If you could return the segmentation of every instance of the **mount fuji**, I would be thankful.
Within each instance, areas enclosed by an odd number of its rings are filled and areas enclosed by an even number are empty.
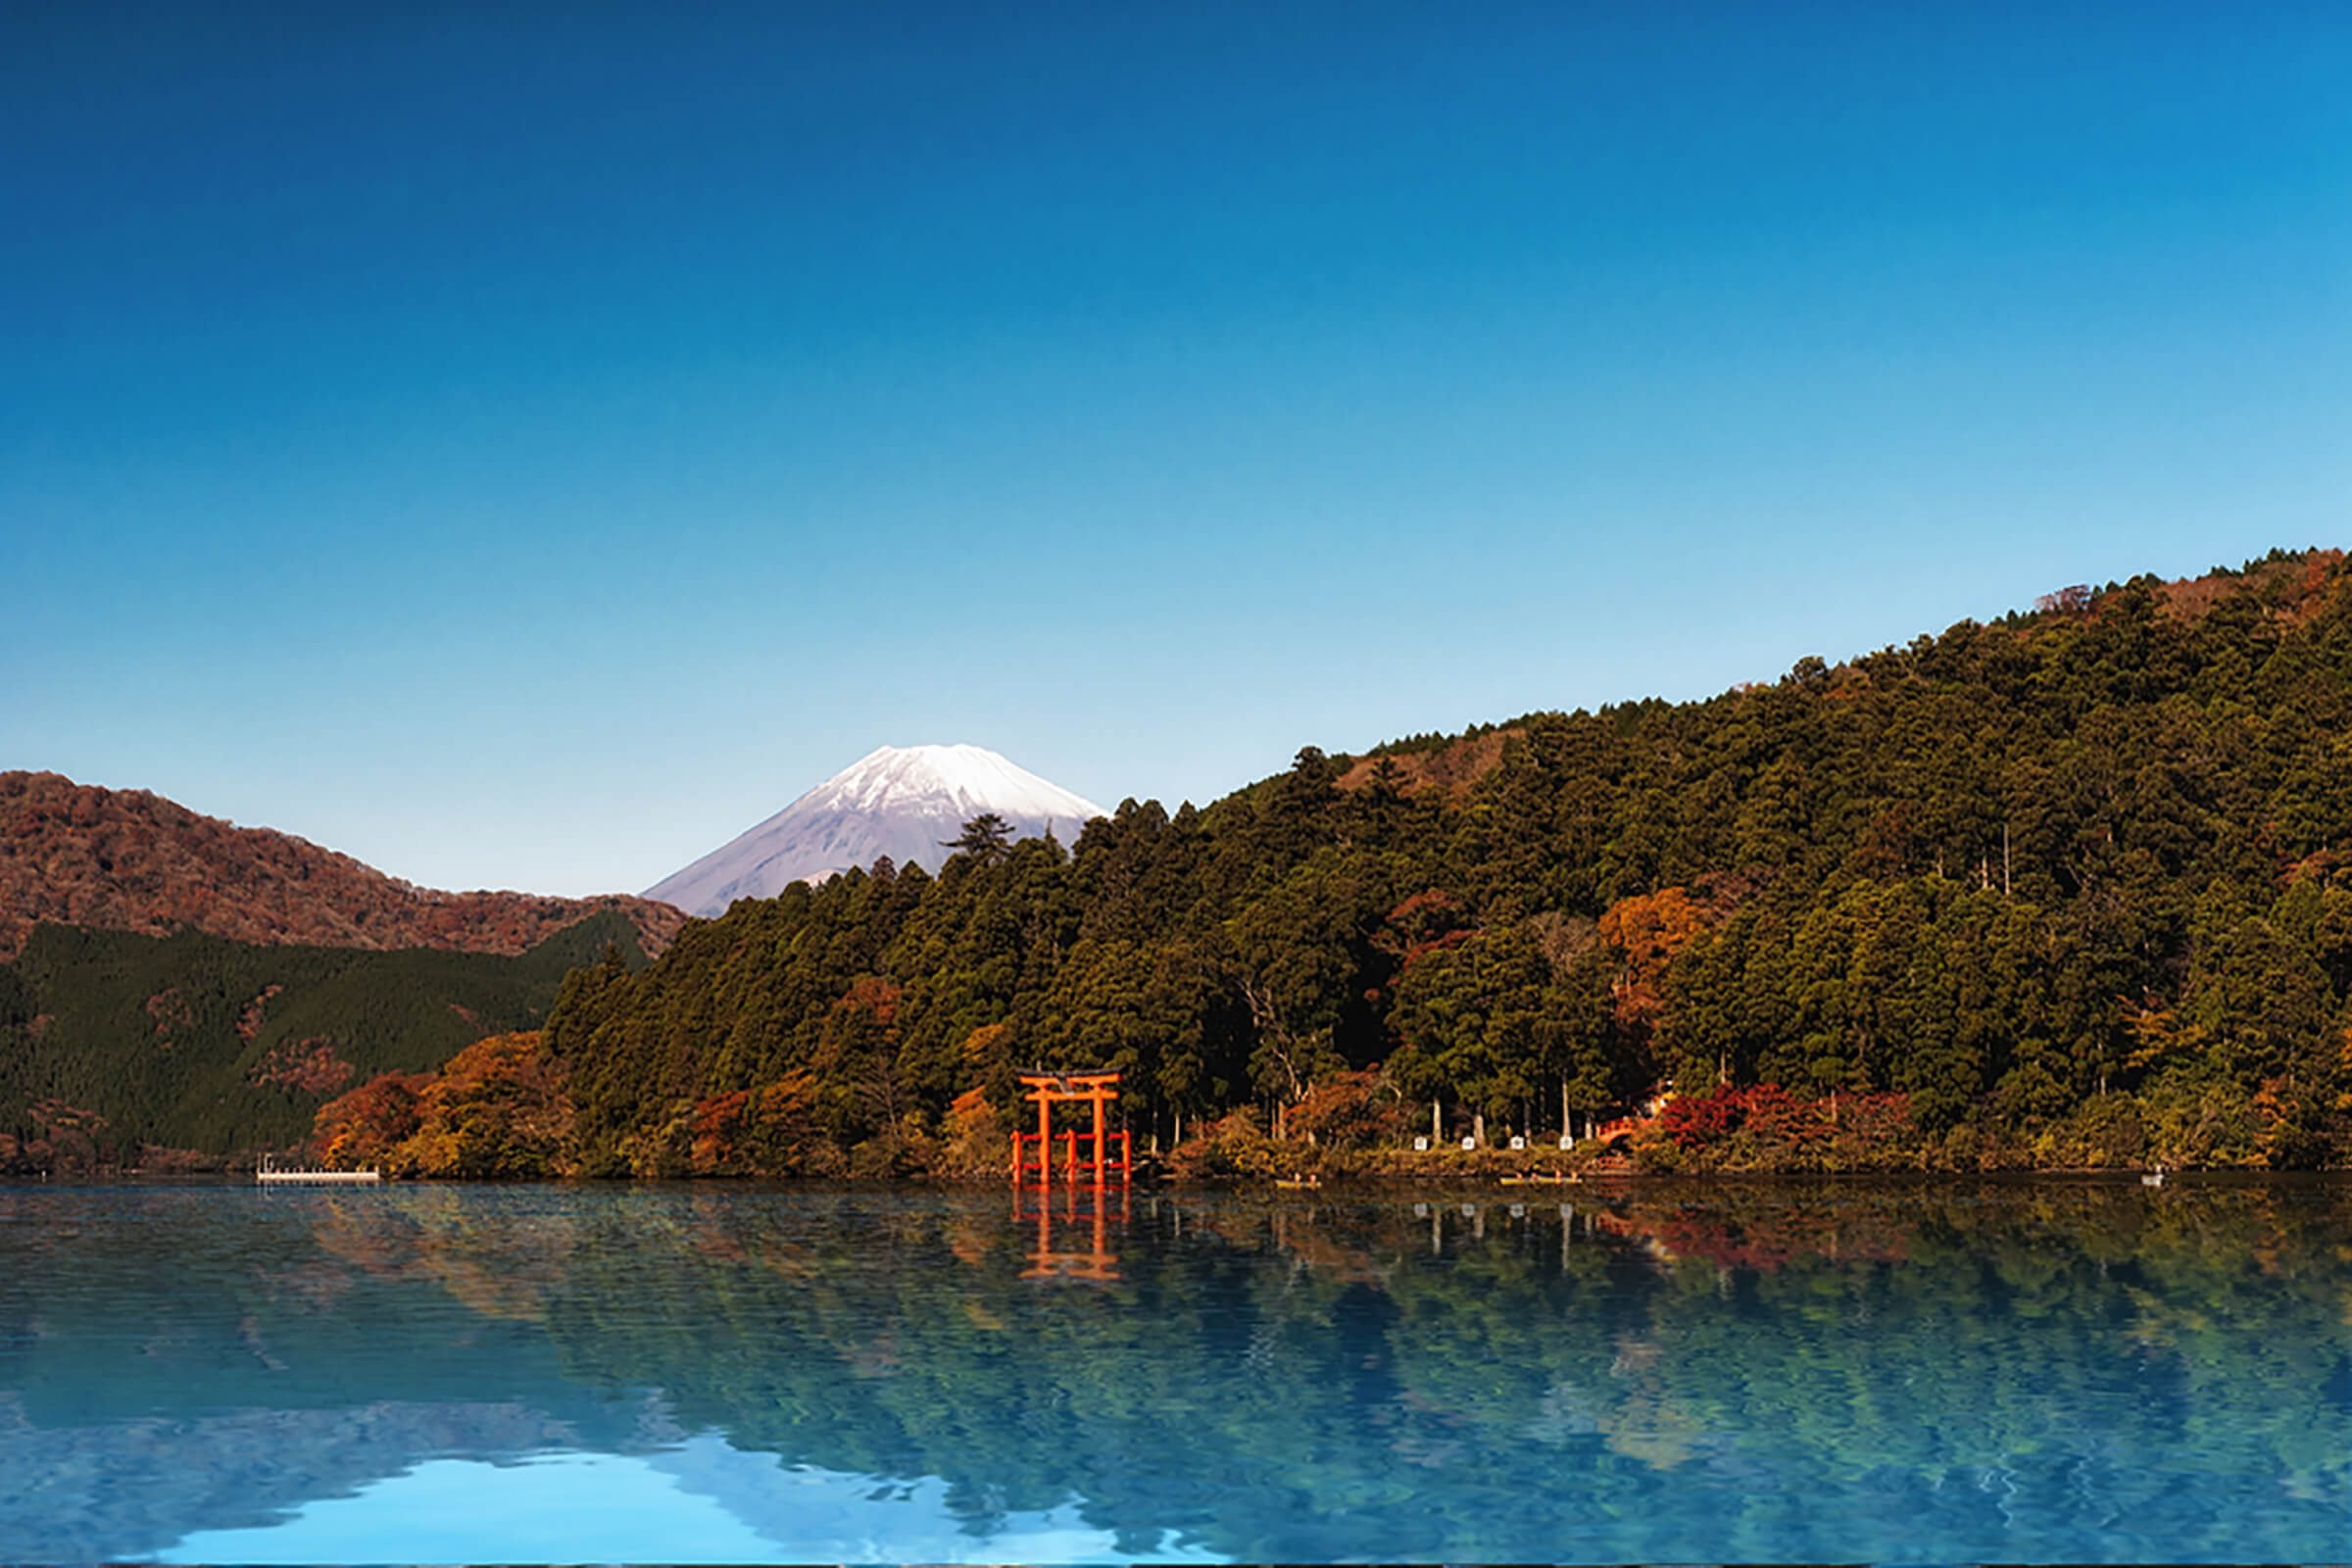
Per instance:
[[[645,896],[707,917],[718,916],[736,899],[772,897],[795,881],[819,880],[887,856],[900,865],[918,863],[935,872],[949,856],[943,842],[956,838],[966,821],[990,811],[1010,823],[1014,837],[1042,836],[1050,830],[1070,845],[1090,818],[1106,814],[1101,808],[1017,766],[994,752],[970,745],[924,745],[903,748],[884,746],[805,794],[776,814],[648,889]]]

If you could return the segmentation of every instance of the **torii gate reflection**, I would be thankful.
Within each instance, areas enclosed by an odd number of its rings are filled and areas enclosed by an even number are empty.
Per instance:
[[[1010,1168],[1016,1223],[1033,1211],[1037,1226],[1036,1245],[1021,1279],[1112,1282],[1120,1278],[1117,1255],[1108,1249],[1108,1175],[1117,1176],[1117,1217],[1123,1229],[1128,1221],[1131,1155],[1127,1130],[1105,1128],[1105,1108],[1119,1098],[1119,1071],[1099,1070],[1063,1072],[1033,1071],[1018,1076],[1037,1111],[1036,1133],[1012,1133]],[[1087,1103],[1092,1111],[1091,1131],[1062,1131],[1064,1183],[1060,1218],[1073,1222],[1081,1219],[1079,1173],[1090,1172],[1085,1218],[1091,1220],[1090,1249],[1081,1250],[1055,1247],[1053,1179],[1054,1106],[1063,1103]],[[1024,1188],[1024,1177],[1036,1185]]]
[[[1016,1223],[1034,1218],[1037,1237],[1020,1279],[1106,1283],[1120,1281],[1119,1254],[1110,1249],[1110,1221],[1115,1218],[1122,1231],[1130,1221],[1129,1188],[1082,1187],[1074,1184],[1063,1187],[1058,1194],[1050,1186],[1013,1188],[1013,1216]],[[1074,1226],[1087,1221],[1087,1229],[1056,1237],[1056,1221]]]

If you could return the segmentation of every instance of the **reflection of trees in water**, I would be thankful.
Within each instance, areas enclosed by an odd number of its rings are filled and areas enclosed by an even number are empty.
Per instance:
[[[186,1376],[116,1388],[117,1413],[143,1419],[266,1403],[297,1389],[321,1407],[434,1397],[514,1400],[590,1445],[641,1444],[649,1390],[680,1431],[711,1430],[786,1461],[892,1478],[940,1477],[972,1526],[1081,1497],[1088,1520],[1148,1550],[1171,1528],[1244,1558],[1852,1555],[1931,1539],[1963,1555],[2095,1555],[2091,1525],[2170,1556],[2321,1555],[2352,1501],[2351,1189],[2319,1183],[2237,1187],[1758,1185],[1580,1189],[1517,1202],[1143,1195],[1102,1216],[1116,1278],[1031,1281],[1038,1226],[996,1190],[946,1195],[717,1189],[599,1191],[438,1189],[309,1200],[239,1242],[233,1267],[194,1234],[175,1262],[137,1250],[178,1225],[121,1226],[120,1298],[26,1338],[38,1294],[0,1284],[0,1388],[73,1383],[123,1343],[156,1343]],[[2257,1551],[2182,1474],[2203,1468],[2289,1533]],[[26,1431],[89,1425],[62,1405],[25,1406]],[[195,1288],[172,1300],[136,1283],[184,1265]],[[1049,1227],[1093,1247],[1091,1213]]]
[[[1202,1198],[1140,1200],[1117,1281],[1081,1294],[1022,1288],[1024,1226],[989,1238],[967,1207],[906,1207],[859,1196],[721,1203],[709,1219],[751,1265],[785,1248],[823,1260],[815,1275],[788,1288],[772,1268],[680,1269],[654,1304],[594,1277],[622,1258],[592,1248],[551,1329],[580,1375],[664,1388],[684,1421],[826,1468],[946,1477],[975,1521],[1079,1494],[1096,1524],[1140,1534],[1173,1525],[1242,1556],[1329,1556],[1377,1539],[1383,1554],[1527,1554],[1573,1516],[1615,1521],[1659,1553],[1788,1555],[1793,1541],[1851,1544],[1787,1501],[1867,1491],[1892,1530],[1931,1521],[1991,1552],[2011,1518],[2044,1529],[2108,1515],[2162,1523],[2169,1540],[2242,1555],[2243,1542],[2184,1503],[2166,1473],[2209,1464],[2294,1498],[2348,1500],[2339,1325],[2352,1271],[2331,1241],[2346,1204],[2325,1190],[2131,1191],[2083,1189],[1838,1189],[1695,1195],[1649,1188],[1600,1203],[1444,1204],[1269,1204]],[[1321,1534],[1310,1520],[1337,1507],[1369,1536]],[[1710,1492],[1711,1514],[1670,1504],[1694,1485]],[[2301,1260],[2283,1278],[2261,1274],[2264,1253]]]
[[[380,1281],[419,1281],[437,1284],[458,1301],[484,1317],[522,1322],[541,1320],[548,1296],[562,1288],[578,1232],[576,1208],[558,1193],[522,1197],[517,1203],[487,1211],[460,1189],[434,1185],[416,1188],[414,1198],[396,1207],[375,1200],[376,1194],[327,1194],[313,1233],[321,1249]]]
[[[1857,1214],[1789,1207],[1754,1211],[1725,1210],[1692,1203],[1599,1206],[1592,1215],[1596,1226],[1612,1235],[1635,1240],[1660,1259],[1699,1258],[1722,1268],[1775,1272],[1804,1257],[1839,1262],[1902,1261],[1912,1225],[1909,1216],[1883,1209]]]
[[[351,1494],[436,1455],[503,1459],[553,1447],[644,1448],[678,1436],[644,1396],[598,1401],[562,1378],[546,1335],[472,1289],[517,1231],[439,1199],[369,1204],[359,1195],[255,1193],[252,1189],[101,1189],[0,1192],[0,1561],[104,1560],[159,1552],[191,1531],[266,1525],[302,1504]]]

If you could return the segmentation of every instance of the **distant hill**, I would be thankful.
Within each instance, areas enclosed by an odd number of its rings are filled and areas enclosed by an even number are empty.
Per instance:
[[[507,892],[443,892],[412,886],[348,857],[273,830],[239,827],[144,791],[116,791],[78,784],[57,773],[0,772],[0,959],[16,956],[38,921],[159,936],[189,928],[236,942],[380,950],[416,948],[501,955],[521,955],[567,926],[605,909],[620,914],[647,953],[661,952],[685,921],[681,910],[626,895],[569,899]]]
[[[786,808],[649,889],[646,897],[678,906],[697,915],[716,916],[737,899],[772,897],[794,882],[816,880],[888,858],[897,865],[938,870],[963,824],[986,812],[1003,817],[1016,838],[1054,834],[1066,847],[1103,809],[980,747],[927,745],[905,748],[882,747],[795,800]]]
[[[307,1136],[319,1103],[380,1072],[432,1069],[484,1035],[536,1026],[553,1004],[565,972],[594,963],[611,947],[632,967],[645,961],[637,930],[621,910],[608,908],[566,926],[522,955],[248,944],[185,929],[168,938],[40,924],[15,962],[0,965],[0,1173],[38,1162],[39,1145],[67,1155],[65,1163],[137,1162],[142,1145],[207,1156],[292,1147]]]

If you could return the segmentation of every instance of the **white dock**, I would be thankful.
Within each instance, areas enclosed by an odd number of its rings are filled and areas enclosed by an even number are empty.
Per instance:
[[[256,1172],[256,1181],[261,1184],[347,1185],[375,1184],[382,1180],[377,1169],[354,1170],[304,1169],[276,1167],[265,1167]]]

